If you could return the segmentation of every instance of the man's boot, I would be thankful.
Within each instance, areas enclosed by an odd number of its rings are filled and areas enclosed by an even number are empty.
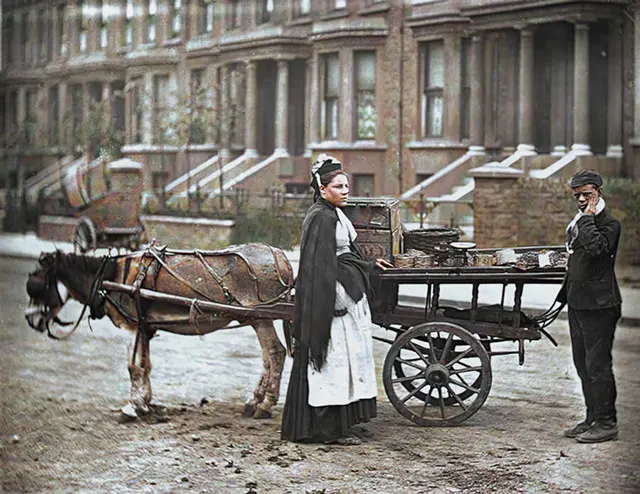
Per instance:
[[[582,443],[598,443],[613,440],[617,440],[618,436],[618,430],[616,422],[611,421],[596,421],[587,431],[577,435],[576,437],[576,441]]]
[[[584,420],[573,427],[564,431],[563,435],[568,438],[576,438],[578,435],[588,431],[591,425],[591,421],[587,420]]]

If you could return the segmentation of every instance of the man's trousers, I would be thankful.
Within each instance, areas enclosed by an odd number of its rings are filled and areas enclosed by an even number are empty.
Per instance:
[[[615,423],[617,418],[615,405],[616,397],[616,388],[612,365],[612,349],[616,324],[621,314],[621,305],[608,308],[593,310],[579,310],[569,307],[568,311],[573,357],[574,363],[581,381],[587,412],[587,422]]]

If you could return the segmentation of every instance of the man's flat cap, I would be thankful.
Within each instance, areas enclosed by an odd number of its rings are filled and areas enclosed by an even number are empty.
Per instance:
[[[594,185],[597,188],[601,187],[603,184],[602,176],[594,170],[582,170],[578,172],[571,178],[570,185],[571,188],[575,188],[590,184]]]

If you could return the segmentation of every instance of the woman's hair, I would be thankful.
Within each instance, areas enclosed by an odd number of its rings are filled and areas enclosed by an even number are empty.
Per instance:
[[[321,185],[325,186],[329,185],[336,176],[341,175],[348,176],[347,173],[340,169],[323,174],[319,176]],[[319,186],[316,180],[313,180],[312,183],[314,191],[314,203],[321,196]]]

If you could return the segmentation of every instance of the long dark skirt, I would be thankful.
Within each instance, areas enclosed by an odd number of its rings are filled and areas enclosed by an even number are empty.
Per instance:
[[[308,404],[309,388],[307,374],[309,360],[307,350],[298,345],[293,357],[293,364],[284,407],[281,428],[281,439],[296,442],[324,442],[334,440],[347,435],[349,428],[359,423],[368,422],[376,416],[376,398],[365,399],[345,405],[313,407]]]

